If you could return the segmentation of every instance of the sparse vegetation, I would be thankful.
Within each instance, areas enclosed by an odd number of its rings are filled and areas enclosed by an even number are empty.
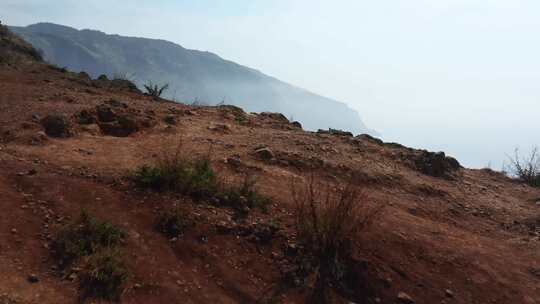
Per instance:
[[[108,222],[99,220],[89,214],[85,211],[82,211],[78,219],[64,227],[58,234],[53,243],[53,248],[56,254],[62,262],[69,263],[80,257],[87,256],[95,253],[104,248],[114,246],[120,243],[123,238],[125,238],[125,233],[121,230]]]
[[[257,180],[251,176],[246,175],[241,185],[235,185],[223,187],[218,196],[220,203],[233,208],[239,211],[242,211],[257,208],[267,211],[267,207],[271,200],[267,197],[262,195],[257,191],[256,186]]]
[[[246,176],[240,185],[223,183],[212,167],[209,155],[197,158],[191,158],[186,156],[182,151],[181,145],[179,145],[174,154],[164,154],[153,165],[143,165],[131,173],[130,177],[138,187],[145,188],[149,188],[158,191],[170,191],[190,196],[196,199],[215,199],[222,205],[233,208],[238,211],[248,211],[254,208],[259,208],[264,211],[269,203],[270,199],[260,194],[256,188],[256,180],[250,176]]]
[[[161,97],[164,92],[169,89],[169,84],[159,85],[154,83],[150,81],[148,83],[144,84],[144,88],[145,88],[147,94],[150,96],[157,98]]]
[[[116,248],[108,248],[95,254],[90,257],[84,270],[81,274],[80,282],[81,296],[83,298],[93,297],[97,298],[101,298],[109,300],[117,300],[121,294],[122,290],[122,286],[128,277],[128,271],[122,261],[120,253]]]
[[[175,208],[176,209],[164,211],[160,213],[157,219],[156,225],[156,229],[160,232],[171,238],[177,237],[184,233],[185,229],[188,227],[189,223],[186,216],[181,209]]]
[[[127,270],[122,261],[118,247],[127,234],[108,222],[99,220],[89,214],[85,211],[82,211],[79,218],[63,227],[57,235],[53,243],[53,250],[60,261],[60,265],[64,267],[69,266],[75,263],[84,267],[80,277],[80,294],[82,299],[93,297],[114,300],[118,298],[122,290],[122,285],[127,278]]]
[[[505,170],[512,175],[518,178],[525,183],[533,187],[540,187],[540,157],[539,152],[537,147],[533,148],[528,157],[521,157],[518,149],[515,150],[513,158],[509,156],[510,162],[510,166]]]
[[[211,166],[209,158],[205,158],[190,159],[183,155],[179,149],[175,154],[168,156],[161,157],[154,165],[145,165],[139,168],[132,174],[132,178],[139,187],[146,188],[150,188],[159,191],[171,191],[180,193],[198,198],[207,198],[216,194],[217,184],[217,180],[216,175]]]
[[[332,287],[341,290],[346,290],[344,279],[347,275],[350,262],[352,258],[353,243],[361,231],[369,225],[377,216],[382,209],[368,206],[366,194],[357,187],[350,181],[346,185],[324,182],[312,175],[308,177],[305,185],[300,186],[292,182],[292,195],[295,205],[295,224],[296,232],[302,255],[298,259],[298,270],[307,276],[312,272],[316,275],[312,303],[329,303],[329,298],[328,288]]]

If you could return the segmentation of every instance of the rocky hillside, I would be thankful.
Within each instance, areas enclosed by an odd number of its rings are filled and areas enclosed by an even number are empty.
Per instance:
[[[186,49],[168,41],[108,35],[94,30],[78,30],[68,27],[46,23],[42,23],[23,27],[12,27],[11,29],[42,51],[46,60],[59,66],[74,71],[85,71],[95,78],[104,73],[111,78],[119,75],[131,78],[141,85],[148,81],[170,84],[170,90],[166,92],[167,96],[186,103],[198,102],[212,104],[223,102],[236,105],[253,112],[273,111],[280,112],[301,122],[305,128],[313,130],[329,128],[343,129],[358,134],[372,132],[365,127],[356,111],[348,107],[343,103],[311,93],[278,80],[253,69],[223,59],[212,53]]]
[[[127,85],[105,80],[96,80],[30,59],[23,65],[8,59],[0,62],[0,168],[0,303],[74,303],[88,301],[103,303],[320,303],[320,286],[326,287],[326,296],[335,303],[463,303],[540,303],[540,191],[519,183],[491,170],[469,170],[444,154],[411,149],[394,143],[385,143],[365,135],[356,137],[341,131],[307,132],[278,113],[249,114],[233,106],[207,107],[189,106],[146,96]],[[314,236],[317,228],[297,225],[301,219],[308,224],[311,217],[299,217],[304,186],[314,177],[333,187],[315,188],[315,199],[320,202],[329,194],[349,193],[354,205],[326,221],[322,227],[345,227],[348,235],[330,229],[324,240],[338,240],[316,248],[311,245],[325,243]],[[355,213],[371,215],[362,232],[353,234],[348,220],[356,220]],[[345,185],[361,190],[362,195],[353,195]],[[256,184],[244,183],[246,175],[256,179]],[[4,46],[0,58],[6,58]],[[327,281],[318,280],[322,273]]]

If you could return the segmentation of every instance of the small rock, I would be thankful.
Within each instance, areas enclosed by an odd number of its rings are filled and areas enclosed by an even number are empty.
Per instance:
[[[446,289],[445,291],[445,295],[450,298],[453,298],[454,297],[454,293],[449,289]]]
[[[292,126],[297,128],[302,129],[302,127],[301,123],[297,121],[293,121],[291,124]]]
[[[117,116],[110,107],[104,104],[103,104],[96,106],[96,111],[98,118],[100,122],[112,122],[116,120]]]
[[[353,134],[351,133],[352,132],[335,129],[329,128],[331,129],[325,130],[318,129],[317,133],[322,134],[327,134],[339,136],[353,137]]]
[[[84,125],[92,124],[96,122],[96,119],[92,113],[88,110],[83,110],[75,114],[75,118],[77,122],[78,123]]]
[[[217,132],[227,133],[231,131],[231,129],[229,125],[225,124],[215,124],[208,127],[209,130]]]
[[[128,105],[125,103],[114,99],[110,99],[110,100],[104,102],[107,104],[114,107],[127,108],[128,108]]]
[[[404,292],[399,292],[397,297],[398,301],[398,303],[403,304],[415,304],[415,302],[412,298],[411,296],[410,296]]]
[[[242,163],[239,157],[237,157],[233,156],[226,159],[226,163],[230,165],[235,168],[241,167]]]
[[[14,228],[12,230],[11,228],[11,233],[16,234],[18,233],[18,230]]]
[[[27,279],[29,279],[27,280],[31,283],[35,283],[39,282],[39,280],[38,276],[34,274],[30,274]]]
[[[99,126],[103,134],[118,137],[126,137],[136,132],[140,129],[138,121],[134,117],[127,115],[123,116],[118,116],[117,121],[104,123],[100,123]]]
[[[165,123],[169,124],[170,125],[175,125],[177,124],[176,117],[172,115],[169,115],[167,116],[163,119]]]
[[[274,154],[271,149],[267,148],[269,147],[263,147],[265,148],[260,148],[256,150],[255,151],[255,155],[259,158],[265,160],[270,160],[275,158]]]
[[[67,279],[71,281],[75,281],[78,277],[77,273],[74,272],[70,274]]]

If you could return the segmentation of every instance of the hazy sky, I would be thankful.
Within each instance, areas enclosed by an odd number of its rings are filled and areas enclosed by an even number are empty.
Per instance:
[[[108,33],[170,40],[189,48],[212,51],[223,57],[260,70],[268,74],[323,95],[343,101],[358,110],[368,126],[380,132],[385,140],[433,150],[443,150],[456,157],[466,166],[481,167],[490,163],[499,170],[506,153],[512,153],[514,146],[526,150],[540,143],[540,0],[380,0],[374,1],[352,0],[177,0],[106,0],[81,1],[77,0],[0,0],[0,20],[10,25],[25,25],[42,21],[54,22],[80,28],[98,29]]]

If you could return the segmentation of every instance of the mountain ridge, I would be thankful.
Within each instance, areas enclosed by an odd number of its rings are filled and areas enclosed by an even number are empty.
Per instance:
[[[115,34],[107,34],[98,30],[88,29],[79,30],[71,27],[52,23],[39,23],[23,27],[9,27],[15,32],[43,52],[46,60],[74,71],[85,71],[95,78],[102,73],[112,77],[119,75],[134,75],[138,78],[135,82],[140,86],[145,82],[169,83],[171,88],[167,97],[189,103],[196,100],[204,103],[213,104],[224,102],[239,106],[253,112],[261,112],[265,111],[280,112],[301,122],[305,128],[310,130],[333,128],[347,130],[357,134],[363,133],[376,134],[376,132],[367,128],[356,111],[342,102],[316,94],[310,91],[287,83],[260,71],[223,58],[212,52],[188,49],[176,43],[162,39],[128,37]]]

